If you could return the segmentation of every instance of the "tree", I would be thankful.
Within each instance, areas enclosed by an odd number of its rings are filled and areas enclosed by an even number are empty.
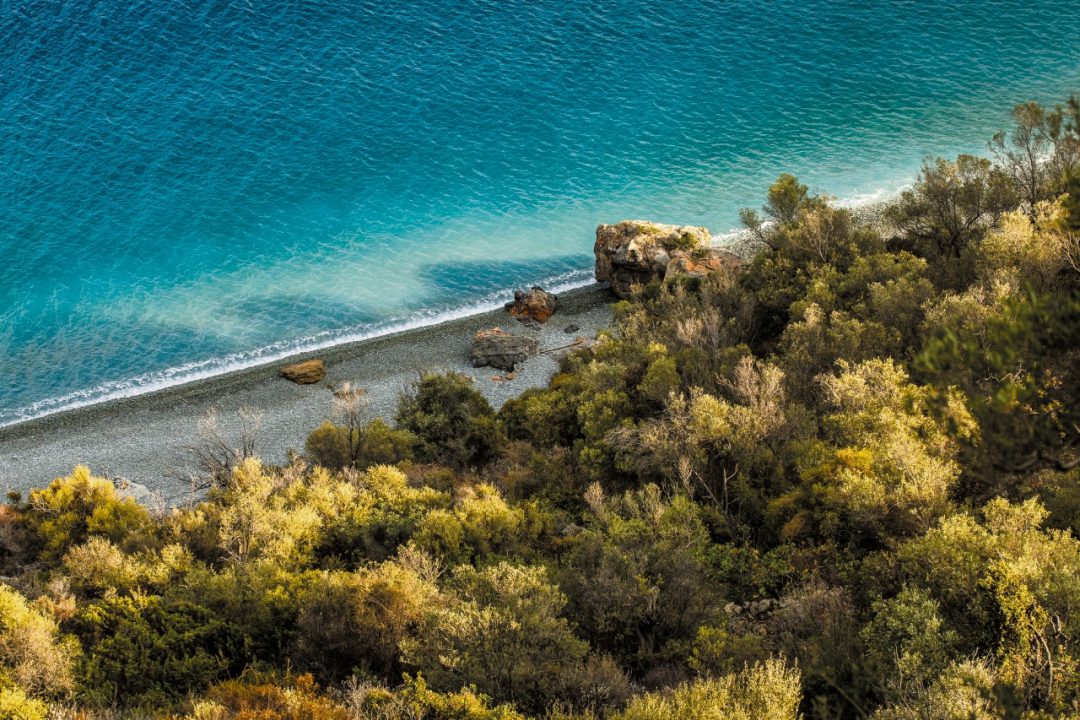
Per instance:
[[[1016,105],[1012,112],[1014,124],[1010,131],[998,131],[988,145],[1001,166],[1012,179],[1033,218],[1036,205],[1041,201],[1051,199],[1062,190],[1062,181],[1067,174],[1075,171],[1080,163],[1080,141],[1069,133],[1066,110],[1059,105],[1053,110],[1047,110],[1034,101]]]
[[[773,250],[781,249],[782,234],[786,227],[796,225],[803,214],[827,208],[826,198],[808,195],[808,186],[800,183],[795,176],[783,172],[768,189],[766,204],[760,209],[769,220],[763,220],[754,210],[746,208],[740,210],[740,221],[754,239]]]
[[[887,209],[886,215],[900,233],[900,245],[935,263],[939,270],[938,284],[957,288],[966,284],[967,274],[956,264],[973,244],[979,241],[989,226],[995,225],[1002,214],[1016,206],[1017,199],[1011,179],[988,160],[969,155],[959,155],[954,163],[941,158],[925,162],[912,189],[904,191],[899,199]]]

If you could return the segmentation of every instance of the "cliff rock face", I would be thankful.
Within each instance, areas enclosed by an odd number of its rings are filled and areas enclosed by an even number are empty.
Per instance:
[[[507,303],[505,307],[511,315],[521,321],[532,320],[538,323],[544,323],[556,312],[558,305],[557,296],[547,292],[540,287],[535,286],[527,291],[516,290],[514,301]]]
[[[609,283],[617,296],[625,298],[632,296],[638,288],[654,280],[684,275],[701,276],[724,268],[737,266],[742,261],[731,253],[711,246],[711,235],[705,227],[667,225],[646,221],[625,221],[612,225],[603,224],[597,227],[594,249],[596,260],[596,281]]]
[[[498,327],[488,330],[480,330],[474,336],[470,356],[473,367],[489,366],[508,371],[514,370],[515,365],[538,353],[539,345],[537,338],[509,334]]]
[[[280,371],[280,376],[293,382],[300,384],[311,384],[319,382],[325,378],[326,372],[324,361],[320,359],[312,359],[283,367]]]

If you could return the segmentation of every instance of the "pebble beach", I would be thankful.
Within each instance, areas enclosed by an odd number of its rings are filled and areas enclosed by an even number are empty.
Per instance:
[[[307,433],[329,417],[334,389],[348,382],[367,391],[369,417],[392,420],[400,394],[425,371],[455,371],[469,375],[495,408],[529,388],[545,386],[558,368],[559,358],[578,337],[592,337],[612,324],[611,292],[598,284],[561,293],[558,313],[538,329],[524,327],[500,309],[431,326],[366,340],[141,395],[62,412],[0,429],[0,490],[23,493],[70,472],[77,465],[88,465],[95,474],[129,486],[140,500],[167,507],[191,498],[192,477],[197,473],[192,448],[204,441],[207,417],[216,416],[216,431],[222,438],[238,440],[245,417],[258,419],[254,450],[265,462],[284,462],[290,450],[301,451]],[[519,365],[511,380],[506,373],[492,368],[473,368],[469,362],[469,345],[475,331],[494,327],[539,338],[540,354]],[[325,381],[301,386],[278,377],[281,366],[313,357],[323,358],[327,371]]]

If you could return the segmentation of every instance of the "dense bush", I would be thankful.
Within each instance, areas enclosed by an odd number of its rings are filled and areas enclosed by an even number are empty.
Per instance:
[[[351,466],[363,470],[373,465],[397,464],[411,459],[414,439],[410,433],[392,428],[381,420],[377,419],[358,427],[351,428],[346,425],[336,425],[328,420],[309,434],[305,442],[305,454],[314,463],[332,469],[340,469]]]
[[[206,608],[186,602],[149,597],[115,597],[87,607],[70,621],[71,629],[83,644],[85,654],[80,660],[80,683],[83,694],[104,703],[118,702],[155,707],[166,706],[185,697],[189,692],[202,690],[212,682],[242,669],[245,663],[244,639],[238,629],[222,621]]]
[[[417,454],[423,461],[440,463],[461,469],[483,464],[493,459],[502,442],[502,432],[494,417],[494,411],[480,392],[472,385],[472,381],[467,375],[451,374],[424,374],[412,390],[401,397],[397,414],[397,422],[401,428],[410,432],[418,439]]]
[[[6,701],[13,704],[19,702],[23,692],[45,696],[55,696],[67,693],[73,686],[72,661],[75,653],[70,644],[60,639],[56,622],[29,605],[21,595],[5,585],[0,585],[0,688],[12,688],[13,694]]]
[[[554,699],[562,669],[574,667],[587,653],[587,645],[575,637],[568,622],[560,615],[566,603],[565,596],[549,582],[543,568],[516,566],[503,562],[482,570],[465,565],[456,568],[443,596],[430,605],[429,630],[405,646],[405,657],[437,688],[475,687],[497,701],[514,701],[531,710],[539,710]]]
[[[626,711],[615,716],[615,720],[667,720],[671,718],[690,720],[711,720],[718,717],[727,720],[795,720],[799,717],[798,709],[801,697],[798,671],[785,667],[781,661],[771,661],[762,665],[755,665],[737,674],[702,680],[678,686],[669,693],[649,693],[633,700]]]
[[[47,488],[31,492],[22,512],[22,520],[38,543],[42,557],[52,560],[58,559],[72,546],[80,543],[90,536],[102,537],[131,548],[138,547],[146,542],[146,534],[151,524],[147,510],[130,497],[121,497],[109,480],[92,476],[88,468],[80,466],[69,476],[54,480]]]
[[[355,573],[333,573],[324,575],[311,583],[301,600],[301,610],[297,623],[298,630],[296,660],[326,679],[341,679],[356,670],[393,681],[401,675],[400,646],[424,631],[430,605],[437,600],[438,591],[433,578],[421,575],[417,570],[395,562],[388,562],[372,569]]]

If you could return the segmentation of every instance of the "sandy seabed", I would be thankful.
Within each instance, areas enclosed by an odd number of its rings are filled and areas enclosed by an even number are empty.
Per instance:
[[[255,440],[255,453],[272,464],[284,461],[289,450],[302,450],[305,435],[330,416],[332,391],[346,381],[367,391],[369,416],[392,420],[399,395],[425,371],[458,371],[473,377],[477,386],[496,409],[528,388],[545,386],[558,367],[558,349],[573,343],[578,336],[592,337],[612,324],[611,295],[608,289],[595,285],[560,293],[560,310],[539,330],[524,328],[501,309],[435,325],[344,345],[137,396],[66,411],[0,429],[0,490],[21,492],[45,485],[80,464],[88,465],[95,475],[135,484],[136,495],[149,502],[172,505],[190,498],[192,474],[196,472],[192,448],[203,441],[207,413],[216,414],[218,434],[229,440],[239,439],[242,414],[259,418]],[[519,365],[512,381],[496,381],[506,373],[492,368],[471,368],[467,351],[474,331],[497,326],[515,333],[537,335],[542,353]],[[280,366],[311,357],[322,357],[327,363],[327,377],[322,383],[300,386],[278,377]],[[569,325],[579,326],[575,332],[564,332]]]

